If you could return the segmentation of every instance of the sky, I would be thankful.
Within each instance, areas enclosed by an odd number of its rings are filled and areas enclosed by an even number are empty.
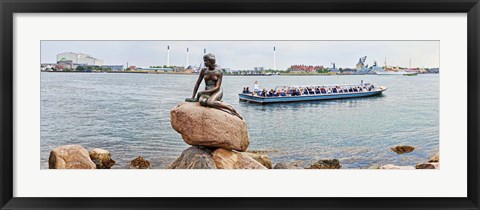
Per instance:
[[[199,66],[203,61],[204,48],[209,53],[213,53],[216,57],[217,64],[223,68],[230,68],[234,70],[247,70],[256,67],[262,67],[273,70],[274,64],[273,48],[275,47],[276,61],[276,68],[283,71],[292,65],[322,65],[326,67],[331,67],[331,63],[335,62],[337,68],[354,68],[360,57],[367,56],[366,64],[373,65],[374,61],[383,66],[386,58],[387,66],[414,67],[440,67],[440,41],[435,41],[41,41],[41,63],[56,63],[56,55],[63,52],[84,53],[96,58],[103,59],[105,65],[110,64],[126,65],[139,67],[162,66],[167,64],[167,46],[170,46],[170,65],[187,66],[187,56],[186,49],[189,48],[189,65]]]

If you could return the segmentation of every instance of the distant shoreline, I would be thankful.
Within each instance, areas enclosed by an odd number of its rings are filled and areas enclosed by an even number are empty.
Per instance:
[[[198,73],[176,72],[161,72],[139,71],[120,71],[98,72],[91,72],[71,71],[43,71],[41,72],[50,73],[103,73],[120,73],[127,74],[125,73],[142,74],[159,74],[180,75],[198,75]],[[332,74],[312,73],[308,74],[296,73],[284,73],[280,74],[250,74],[246,75],[234,74],[224,74],[224,76],[246,76],[250,77],[257,76],[311,76],[345,76],[366,75],[375,75],[377,74]],[[419,75],[426,74],[440,74],[438,73],[418,73]],[[384,75],[377,75],[379,76],[386,76]]]

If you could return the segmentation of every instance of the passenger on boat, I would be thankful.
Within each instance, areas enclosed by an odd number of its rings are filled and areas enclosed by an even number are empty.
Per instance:
[[[259,91],[259,85],[258,81],[255,81],[254,84],[254,90],[255,92]]]
[[[265,97],[267,96],[267,91],[264,87],[263,89],[260,96]]]
[[[301,94],[299,93],[298,89],[294,88],[294,89],[289,90],[292,92],[288,93],[292,96],[296,96]]]
[[[275,92],[274,96],[281,96],[281,91],[279,88],[276,93]]]
[[[249,88],[250,87],[246,87],[246,93],[250,93]]]

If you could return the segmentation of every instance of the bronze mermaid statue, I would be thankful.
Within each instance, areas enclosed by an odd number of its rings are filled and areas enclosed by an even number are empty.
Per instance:
[[[195,86],[193,92],[192,98],[188,98],[184,101],[191,102],[199,102],[203,106],[215,108],[226,112],[236,116],[243,119],[237,111],[230,105],[221,101],[223,96],[223,91],[221,87],[223,77],[223,73],[221,69],[217,67],[216,62],[215,56],[210,53],[203,56],[205,68],[202,68],[200,72]],[[205,82],[205,90],[197,92],[201,83],[203,78]]]

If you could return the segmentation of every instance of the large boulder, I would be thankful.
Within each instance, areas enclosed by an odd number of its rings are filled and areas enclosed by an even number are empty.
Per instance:
[[[272,169],[272,162],[270,158],[266,155],[264,154],[254,153],[246,152],[242,152],[242,154],[246,155],[252,158],[264,166],[269,169]]]
[[[218,109],[202,106],[197,102],[183,102],[172,109],[170,113],[172,127],[179,133],[181,134],[183,139],[187,144],[197,146],[216,147],[230,150],[245,151],[249,144],[249,138],[246,121],[241,119],[238,117]]]
[[[214,160],[217,168],[222,169],[267,169],[267,168],[252,158],[239,152],[227,150],[222,148],[220,148],[213,151],[212,154]]]
[[[340,169],[341,167],[341,166],[338,159],[323,159],[316,162],[309,167],[305,168],[308,169]]]
[[[96,165],[91,159],[87,150],[79,145],[64,145],[54,149],[50,152],[49,161],[49,169],[96,169]]]
[[[93,148],[89,153],[89,155],[92,161],[96,164],[96,168],[99,169],[110,169],[114,164],[115,166],[115,162],[111,157],[111,155],[109,151],[97,148]]]
[[[193,146],[183,151],[180,157],[178,158],[166,168],[170,169],[215,169],[217,168],[214,161],[211,153],[209,149]]]

